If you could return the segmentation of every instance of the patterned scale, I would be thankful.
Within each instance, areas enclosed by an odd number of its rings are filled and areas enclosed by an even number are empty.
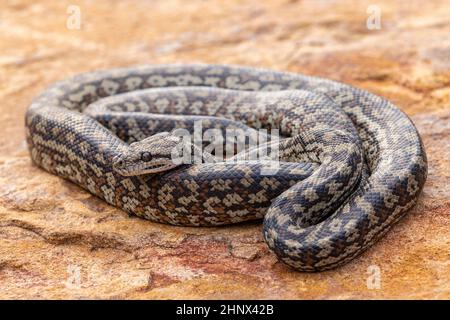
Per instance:
[[[165,65],[103,71],[85,74],[57,83],[35,98],[26,115],[27,141],[33,161],[46,170],[76,183],[111,204],[128,212],[153,221],[178,225],[209,226],[235,223],[264,217],[264,236],[268,245],[282,261],[301,271],[320,271],[333,268],[353,259],[378,239],[414,205],[426,179],[427,168],[425,151],[416,129],[407,116],[386,100],[364,91],[334,81],[281,72],[232,66],[210,65]],[[205,127],[223,131],[227,128],[250,129],[278,129],[284,139],[279,142],[280,160],[277,173],[265,174],[266,162],[242,160],[182,165],[166,171],[150,174],[122,175],[113,165],[114,160],[142,149],[147,139],[158,132],[182,128],[192,131],[196,120],[201,120]],[[158,152],[167,147],[162,139],[159,144],[152,144],[150,152]]]

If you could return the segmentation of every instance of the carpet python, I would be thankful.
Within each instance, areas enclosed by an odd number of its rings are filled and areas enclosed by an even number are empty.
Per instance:
[[[124,211],[155,222],[184,226],[216,226],[263,218],[263,235],[269,247],[283,262],[300,271],[320,271],[334,268],[353,259],[376,241],[415,204],[425,182],[427,171],[427,160],[419,134],[410,119],[394,105],[380,97],[338,82],[291,73],[236,66],[193,64],[149,66],[86,73],[54,84],[33,100],[26,113],[26,137],[32,161],[47,171],[69,180]],[[261,129],[278,130],[281,138],[277,143],[279,153],[276,174],[263,171],[271,161],[250,159],[248,149],[222,161],[210,161],[203,153],[201,162],[176,164],[171,161],[171,150],[180,143],[173,130],[182,128],[190,132],[199,120],[204,128],[224,132],[230,128],[254,132]]]

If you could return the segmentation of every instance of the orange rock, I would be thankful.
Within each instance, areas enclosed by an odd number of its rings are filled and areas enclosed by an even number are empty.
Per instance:
[[[136,298],[140,299],[171,298],[279,298],[283,299],[362,298],[450,298],[450,245],[448,232],[450,224],[450,107],[449,89],[450,69],[448,31],[450,8],[446,0],[421,2],[416,8],[407,1],[393,2],[382,0],[376,2],[381,11],[381,30],[366,29],[367,8],[373,1],[329,1],[239,0],[207,2],[200,1],[100,2],[11,0],[1,2],[0,47],[0,298]],[[306,274],[293,271],[278,261],[268,250],[262,238],[260,222],[217,228],[183,228],[156,224],[128,216],[70,183],[32,166],[25,146],[23,116],[30,99],[54,81],[83,71],[139,64],[172,62],[206,62],[242,64],[298,72],[331,78],[352,84],[389,98],[412,117],[423,137],[429,159],[429,177],[418,205],[377,244],[351,263],[336,270],[318,274]],[[68,27],[71,12],[68,7],[74,4],[79,6],[81,19],[80,29]]]

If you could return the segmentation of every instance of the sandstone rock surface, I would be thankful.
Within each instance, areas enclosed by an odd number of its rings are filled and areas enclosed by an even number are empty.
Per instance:
[[[143,299],[212,298],[261,299],[429,298],[450,299],[450,36],[450,7],[445,0],[375,1],[381,13],[381,30],[369,30],[366,26],[370,1],[305,0],[193,1],[172,0],[164,1],[53,1],[9,0],[0,2],[0,298],[132,298]],[[138,64],[200,62],[242,64],[297,72],[336,79],[373,92],[392,100],[413,119],[422,135],[429,158],[429,177],[419,204],[378,243],[354,261],[336,270],[314,274],[297,273],[279,262],[263,242],[260,222],[220,228],[186,228],[161,225],[128,216],[72,184],[31,165],[24,139],[23,114],[32,98],[54,81],[85,71]],[[379,289],[367,284],[376,270],[380,270],[381,280]],[[74,5],[81,10],[81,30],[73,26]]]

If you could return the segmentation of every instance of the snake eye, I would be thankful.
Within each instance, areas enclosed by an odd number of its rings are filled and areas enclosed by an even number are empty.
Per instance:
[[[141,155],[141,160],[147,162],[151,160],[152,158],[150,153],[148,152],[143,152]]]
[[[116,166],[121,167],[123,167],[125,163],[124,160],[119,160],[115,162]]]

